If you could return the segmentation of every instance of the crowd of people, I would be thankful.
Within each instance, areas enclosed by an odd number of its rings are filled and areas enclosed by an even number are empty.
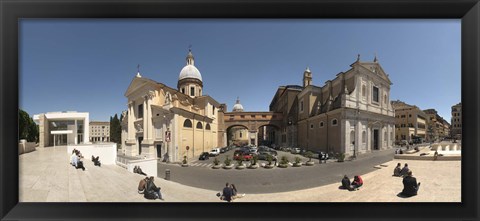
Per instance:
[[[218,193],[217,194],[218,198],[219,196],[221,201],[222,200],[229,202],[233,201],[235,199],[243,197],[247,194],[244,194],[246,193],[239,195],[237,189],[234,184],[229,184],[227,181],[226,185],[222,191],[222,194]]]

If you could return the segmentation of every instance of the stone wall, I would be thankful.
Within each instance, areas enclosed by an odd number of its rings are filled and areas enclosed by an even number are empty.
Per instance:
[[[34,142],[26,142],[26,140],[21,140],[18,145],[18,151],[19,155],[21,154],[28,153],[34,151],[36,147],[36,143]]]

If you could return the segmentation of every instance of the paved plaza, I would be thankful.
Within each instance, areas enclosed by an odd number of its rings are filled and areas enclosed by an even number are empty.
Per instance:
[[[117,165],[104,165],[96,168],[88,158],[84,160],[86,171],[78,170],[70,165],[66,147],[51,147],[47,148],[38,148],[33,152],[19,155],[19,195],[20,202],[153,202],[157,203],[172,202],[221,202],[215,195],[223,188],[224,182],[218,184],[218,190],[197,188],[158,178],[154,182],[161,187],[165,201],[144,199],[142,195],[137,193],[138,182],[143,176],[131,173]],[[362,175],[365,185],[358,191],[351,192],[338,189],[341,181],[307,189],[274,193],[252,193],[248,191],[242,191],[242,185],[236,185],[240,193],[246,193],[245,197],[235,200],[235,202],[461,202],[461,161],[431,161],[395,160],[380,164],[372,171]],[[419,195],[409,198],[404,198],[397,196],[401,191],[403,187],[401,178],[391,176],[394,166],[399,162],[403,164],[408,163],[418,181],[422,183],[420,188]],[[346,174],[352,177],[356,174]],[[187,170],[193,168],[181,168]],[[277,167],[275,171],[281,171]],[[301,168],[288,168],[292,169],[303,169]]]

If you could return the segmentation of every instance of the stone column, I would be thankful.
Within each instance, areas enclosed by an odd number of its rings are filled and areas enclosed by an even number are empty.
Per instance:
[[[133,110],[134,102],[130,101],[128,104],[128,130],[127,128],[128,135],[127,142],[130,143],[134,143],[134,132],[135,134],[134,122],[135,118],[134,117]]]

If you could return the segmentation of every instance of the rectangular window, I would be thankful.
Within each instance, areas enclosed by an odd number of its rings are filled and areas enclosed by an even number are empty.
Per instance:
[[[372,96],[373,96],[372,98],[374,102],[379,102],[379,88],[374,86],[373,87],[373,92]]]
[[[213,107],[212,114],[215,115],[215,106],[211,106]]]
[[[255,118],[255,115],[251,115],[251,118]]]
[[[141,105],[138,105],[138,118],[143,118],[143,104],[139,104]]]
[[[303,99],[300,103],[300,111],[303,112],[304,108],[304,104]]]
[[[190,92],[191,95],[189,96],[194,96],[194,87],[189,88],[191,89],[191,94]]]

